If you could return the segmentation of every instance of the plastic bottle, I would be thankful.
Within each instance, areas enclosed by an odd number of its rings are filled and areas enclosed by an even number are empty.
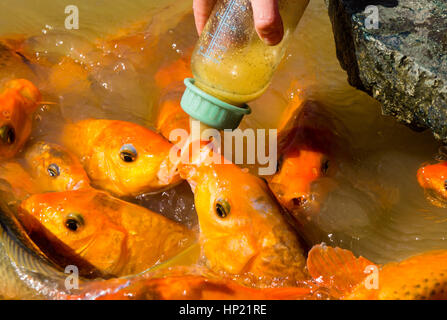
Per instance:
[[[283,57],[288,43],[310,0],[279,0],[278,4],[284,27],[284,38],[277,46],[269,46],[260,39],[254,28],[253,13],[250,0],[218,0],[193,52],[191,64],[194,79],[184,79],[188,88],[182,100],[182,108],[194,118],[218,129],[233,129],[238,126],[244,114],[248,114],[251,110],[245,103],[258,97],[266,90],[270,83],[274,72]]]

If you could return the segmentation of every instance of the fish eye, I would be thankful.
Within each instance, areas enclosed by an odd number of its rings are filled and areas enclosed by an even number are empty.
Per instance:
[[[69,213],[66,218],[65,223],[66,228],[72,231],[76,231],[81,227],[84,225],[84,220],[81,214],[75,213]]]
[[[9,145],[13,144],[15,142],[16,138],[15,131],[13,127],[9,125],[5,125],[0,128],[0,139],[5,143]]]
[[[327,172],[329,168],[329,161],[330,163],[329,159],[325,159],[321,164],[321,168],[320,169],[323,174],[327,174]]]
[[[60,175],[60,169],[58,165],[56,164],[50,164],[47,169],[47,171],[51,178],[52,177],[56,177]]]
[[[444,189],[447,190],[447,180],[445,180],[444,183]]]
[[[121,147],[120,151],[120,155],[121,159],[125,162],[132,162],[136,160],[138,154],[136,149],[135,148],[132,144],[125,144]]]
[[[218,199],[215,204],[215,209],[216,213],[220,218],[224,218],[230,214],[230,212],[231,208],[229,203],[226,200],[222,199]]]

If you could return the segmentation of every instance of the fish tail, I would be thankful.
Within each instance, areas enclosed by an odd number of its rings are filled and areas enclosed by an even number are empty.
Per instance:
[[[351,251],[339,248],[327,247],[329,246],[323,245],[316,245],[309,251],[307,263],[308,272],[315,281],[321,286],[328,288],[334,297],[340,298],[352,292],[354,288],[365,280],[371,267],[376,265],[370,261],[362,257],[357,258]]]

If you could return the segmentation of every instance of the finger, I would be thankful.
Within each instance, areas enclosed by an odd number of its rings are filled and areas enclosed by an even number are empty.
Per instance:
[[[200,35],[208,19],[215,4],[217,0],[193,0],[193,9],[196,27],[198,34]]]
[[[271,45],[275,45],[279,43],[282,39],[284,33],[282,20],[279,11],[278,4],[277,0],[251,0],[253,11],[254,20],[255,28],[259,36],[266,44]]]

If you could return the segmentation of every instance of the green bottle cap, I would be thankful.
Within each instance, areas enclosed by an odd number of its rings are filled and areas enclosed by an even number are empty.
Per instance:
[[[194,85],[195,80],[191,78],[187,78],[183,81],[187,87],[181,99],[181,106],[184,111],[193,118],[209,126],[220,130],[225,129],[236,129],[239,125],[244,115],[252,113],[250,107],[245,104],[241,107],[237,107],[222,101],[198,88],[198,87]]]

